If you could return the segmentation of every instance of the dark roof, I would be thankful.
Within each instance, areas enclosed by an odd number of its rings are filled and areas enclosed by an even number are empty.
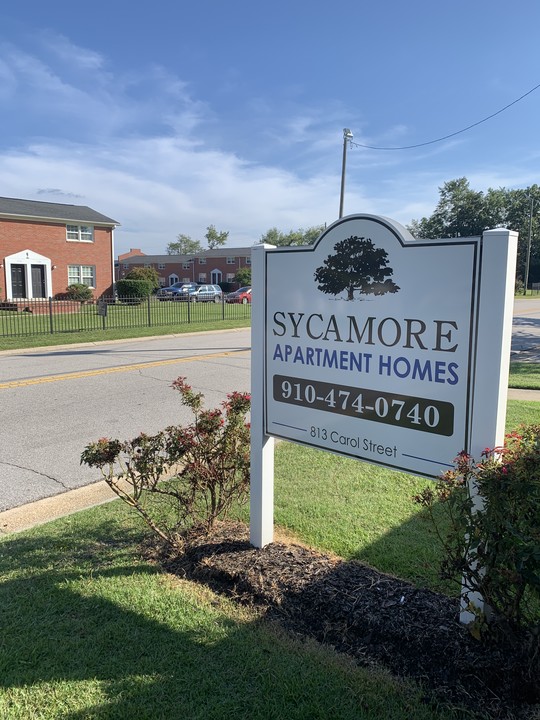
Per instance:
[[[0,216],[7,216],[21,218],[55,220],[65,222],[71,221],[106,225],[119,225],[118,222],[86,206],[46,202],[0,197]]]
[[[169,264],[176,264],[200,258],[215,259],[226,257],[251,257],[252,246],[242,247],[226,247],[226,246],[211,250],[209,249],[204,249],[196,253],[176,255],[133,255],[119,260],[123,264],[133,264],[137,265],[162,263]]]

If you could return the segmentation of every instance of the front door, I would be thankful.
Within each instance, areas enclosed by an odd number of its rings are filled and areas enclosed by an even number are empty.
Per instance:
[[[14,299],[27,297],[26,288],[26,282],[25,265],[21,264],[12,264],[11,267],[12,295],[13,300]]]
[[[31,265],[32,287],[32,298],[46,298],[45,287],[45,269],[43,265]]]

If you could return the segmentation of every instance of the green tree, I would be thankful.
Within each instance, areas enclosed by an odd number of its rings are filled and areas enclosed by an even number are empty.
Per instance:
[[[157,270],[154,268],[136,267],[128,272],[124,279],[131,280],[140,280],[147,281],[151,286],[151,290],[159,288],[159,276]]]
[[[311,226],[307,229],[301,228],[297,230],[291,230],[287,233],[282,232],[275,227],[271,228],[261,236],[259,243],[266,243],[278,246],[294,246],[309,245],[313,244],[325,229],[325,225]]]
[[[468,179],[463,177],[458,179],[449,181],[439,188],[440,199],[431,217],[412,221],[409,229],[414,236],[418,238],[458,237],[478,236],[490,225],[484,195],[481,191],[475,191],[470,188]]]
[[[398,292],[400,288],[389,277],[394,274],[392,268],[388,267],[388,254],[384,249],[375,247],[370,238],[352,236],[339,242],[334,246],[335,254],[327,257],[322,266],[315,271],[315,279],[318,283],[318,289],[327,294],[337,295],[346,290],[348,302],[353,300],[355,291],[365,295],[371,294],[380,295]]]
[[[221,247],[225,245],[228,238],[229,232],[227,231],[217,231],[214,225],[209,225],[205,236],[207,243],[209,249],[215,249]]]
[[[238,283],[241,287],[246,286],[251,286],[251,268],[246,267],[239,268],[234,277],[234,282]]]
[[[540,282],[540,187],[536,184],[524,189],[489,188],[485,193],[471,189],[468,181],[465,177],[449,181],[439,188],[439,201],[432,215],[418,220],[413,220],[408,228],[416,238],[461,237],[481,235],[484,230],[502,227],[519,232],[517,267],[516,275],[521,281],[525,279],[530,227],[531,231],[531,250],[528,282]]]
[[[197,240],[192,239],[190,236],[183,234],[179,234],[176,241],[170,242],[167,246],[167,255],[187,255],[200,253],[203,249],[201,243]]]

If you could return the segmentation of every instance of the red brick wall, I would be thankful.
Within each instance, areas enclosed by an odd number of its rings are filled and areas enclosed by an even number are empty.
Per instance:
[[[94,243],[85,243],[66,240],[66,225],[42,222],[10,220],[0,218],[0,261],[3,266],[5,257],[24,250],[30,250],[49,258],[56,269],[52,270],[52,295],[65,292],[68,282],[68,265],[95,265],[96,288],[94,292],[96,298],[103,294],[112,295],[112,259],[111,244],[112,228],[94,227]],[[3,296],[6,287],[5,266],[0,279]]]
[[[121,261],[118,268],[120,278],[127,274],[130,270],[136,267],[145,267],[145,264],[155,269],[161,278],[165,278],[168,284],[170,275],[175,273],[181,281],[186,278],[191,281],[199,282],[200,273],[206,273],[206,279],[200,281],[208,284],[212,282],[211,274],[213,270],[220,270],[222,274],[222,282],[227,282],[227,275],[230,273],[234,275],[240,267],[252,267],[248,263],[246,257],[242,257],[231,255],[231,257],[235,257],[235,264],[227,264],[227,258],[225,249],[223,257],[206,257],[206,264],[200,264],[198,257],[195,260],[194,268],[190,262],[189,268],[184,269],[181,263],[164,259],[165,269],[158,269],[158,263],[150,263],[141,256],[141,260],[133,261],[133,257],[127,268],[124,268]]]

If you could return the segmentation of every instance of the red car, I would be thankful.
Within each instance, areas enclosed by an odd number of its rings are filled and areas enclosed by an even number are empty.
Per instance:
[[[228,294],[224,300],[228,303],[240,303],[244,304],[251,303],[251,287],[242,287],[235,291]]]

